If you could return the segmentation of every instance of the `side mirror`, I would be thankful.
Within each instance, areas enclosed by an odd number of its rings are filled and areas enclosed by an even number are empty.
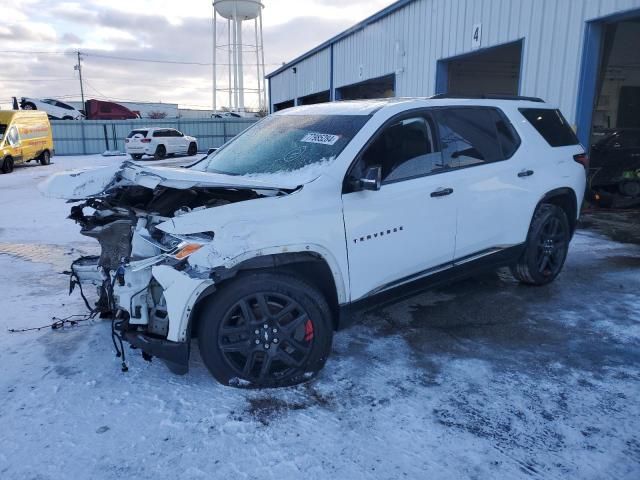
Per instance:
[[[207,156],[215,152],[216,150],[217,152],[217,148],[209,148],[207,151]]]
[[[381,166],[372,166],[367,169],[364,176],[359,180],[360,186],[363,190],[370,190],[375,191],[380,190],[381,186],[381,177],[382,175]]]

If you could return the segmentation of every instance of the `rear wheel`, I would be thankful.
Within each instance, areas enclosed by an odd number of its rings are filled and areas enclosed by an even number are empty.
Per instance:
[[[333,332],[330,309],[322,295],[313,287],[295,277],[265,272],[239,276],[207,299],[201,311],[198,338],[202,359],[212,374],[222,384],[240,386],[245,382],[252,386],[263,387],[275,387],[293,385],[309,379],[322,369],[330,352]]]
[[[155,152],[154,157],[156,159],[161,159],[165,157],[166,155],[166,149],[164,145],[158,145]]]
[[[35,104],[31,103],[32,102],[28,102],[24,104],[22,108],[24,109],[22,110],[36,110],[36,108]]]
[[[553,204],[542,204],[537,209],[532,221],[526,243],[525,250],[517,264],[511,268],[512,274],[521,282],[532,285],[544,285],[554,280],[561,271],[567,256],[569,242],[571,235],[569,222],[563,209]]]
[[[7,174],[12,172],[14,168],[14,161],[12,157],[6,157],[3,161],[0,170],[2,173]]]
[[[39,159],[39,163],[42,165],[49,165],[50,163],[50,154],[48,150],[46,150],[40,155]]]
[[[197,151],[197,145],[193,142],[189,145],[187,153],[189,156],[193,156],[196,155]]]

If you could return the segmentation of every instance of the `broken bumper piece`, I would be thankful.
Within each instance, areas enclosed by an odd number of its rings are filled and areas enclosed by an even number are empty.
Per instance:
[[[154,356],[160,358],[167,366],[171,372],[180,375],[188,373],[188,364],[190,353],[190,342],[174,342],[163,339],[155,338],[138,331],[127,331],[123,333],[123,339],[127,341],[133,347],[138,348],[150,356]]]
[[[198,300],[204,295],[214,291],[214,282],[208,277],[194,278],[184,271],[180,271],[168,265],[157,265],[164,259],[159,256],[130,263],[120,272],[111,272],[108,276],[99,266],[99,257],[83,257],[73,262],[71,270],[71,286],[79,284],[81,289],[90,285],[97,286],[99,300],[95,307],[103,314],[115,314],[119,312],[119,317],[127,319],[120,326],[122,338],[149,356],[155,356],[164,361],[172,372],[178,374],[187,374],[190,351],[190,323],[193,310]],[[107,298],[113,298],[114,313]],[[115,277],[122,274],[122,278]]]

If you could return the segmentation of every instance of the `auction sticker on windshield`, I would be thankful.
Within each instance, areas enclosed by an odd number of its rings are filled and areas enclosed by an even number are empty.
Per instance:
[[[307,133],[301,140],[301,142],[310,143],[322,144],[327,145],[333,145],[341,138],[337,135],[318,133]]]

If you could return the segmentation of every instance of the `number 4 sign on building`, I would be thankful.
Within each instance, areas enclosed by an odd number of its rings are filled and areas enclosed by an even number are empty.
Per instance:
[[[472,31],[472,41],[471,48],[473,49],[480,48],[481,44],[482,30],[482,24],[479,23],[474,25]]]

